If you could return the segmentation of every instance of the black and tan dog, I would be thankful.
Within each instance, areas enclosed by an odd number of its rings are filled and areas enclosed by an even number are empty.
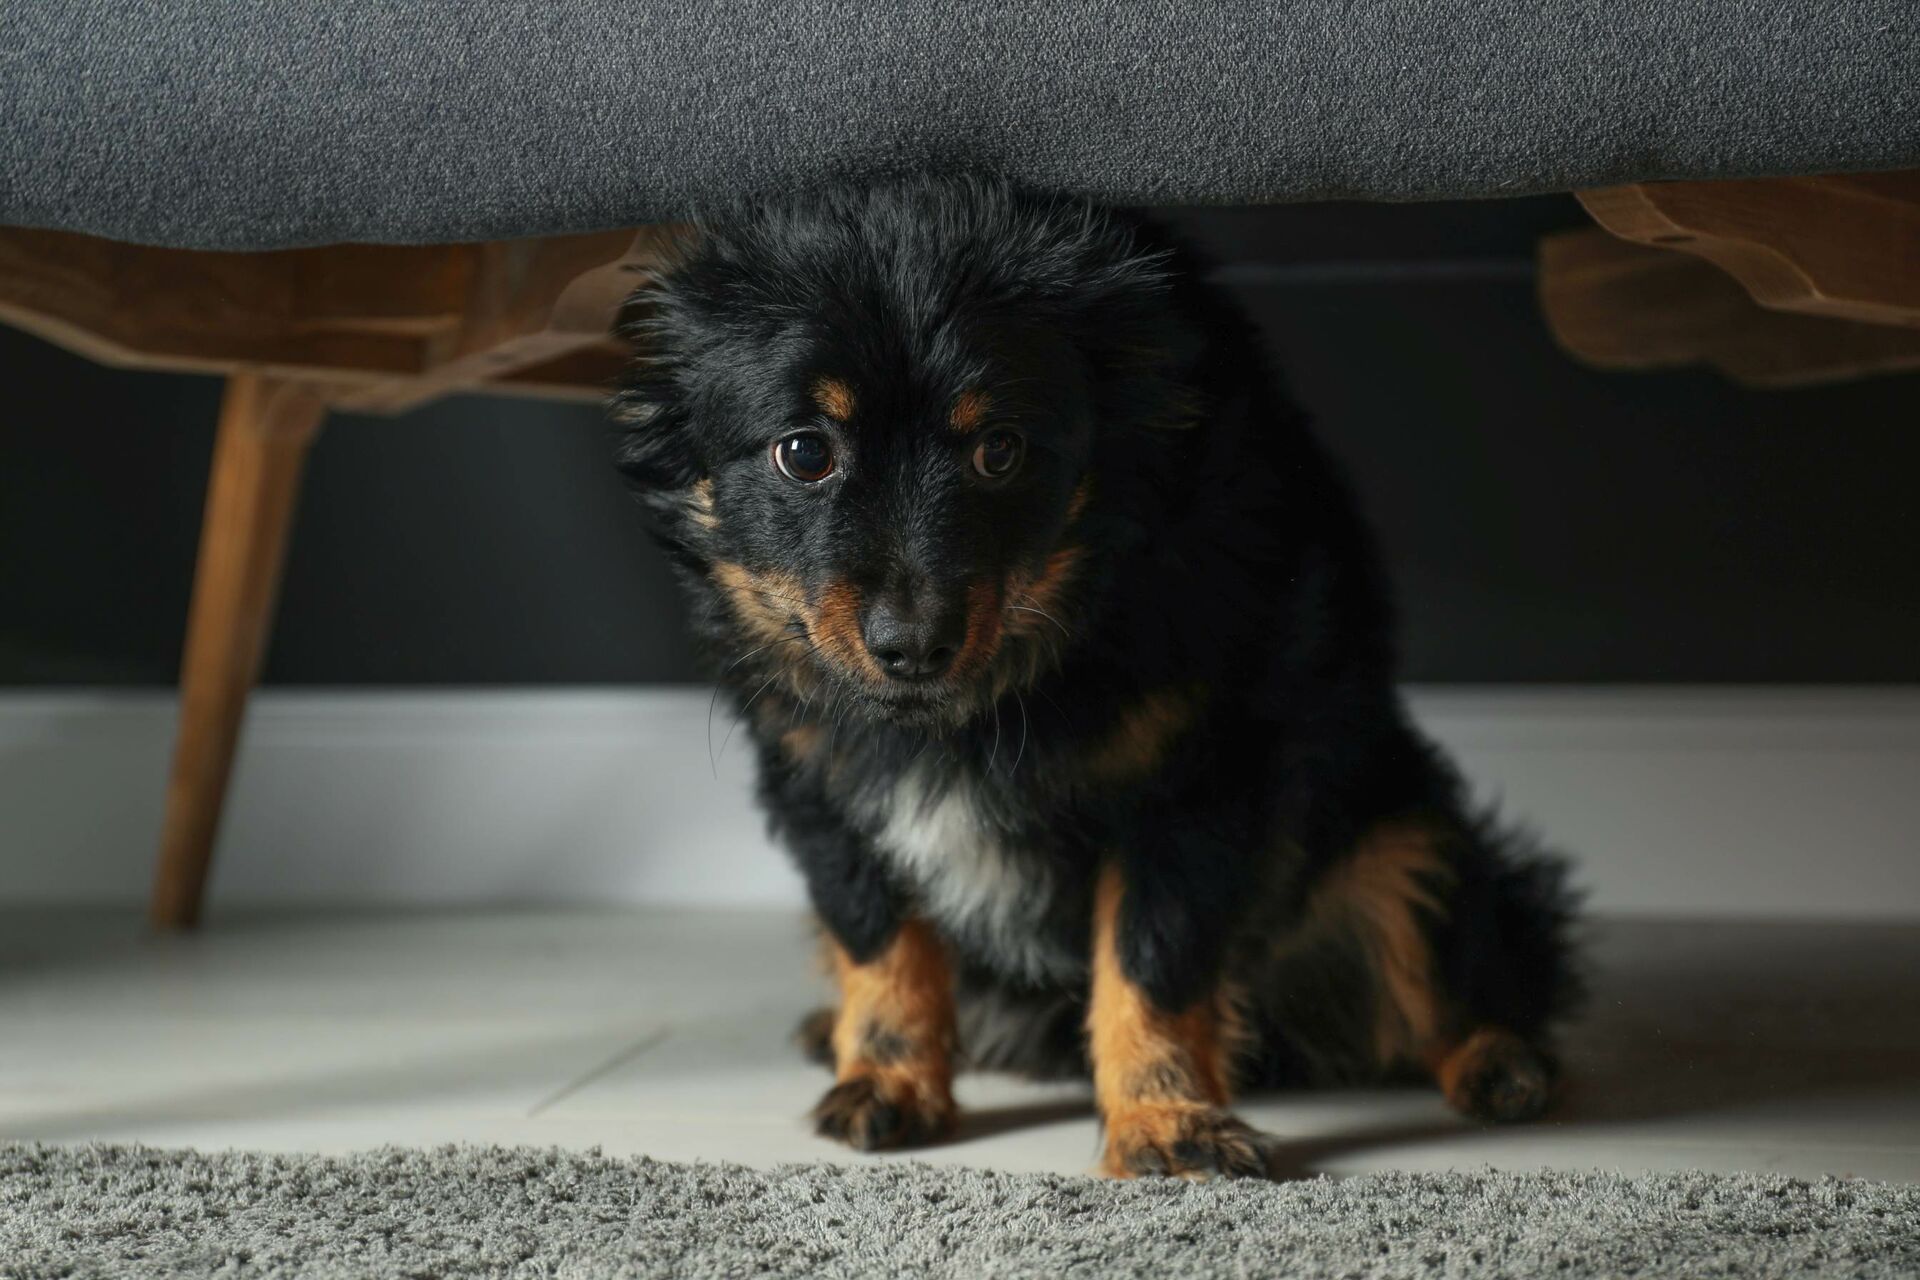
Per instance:
[[[805,875],[839,981],[839,1005],[804,1024],[838,1077],[815,1111],[820,1132],[869,1149],[929,1140],[952,1126],[955,1063],[1049,1074],[1091,1071],[1114,1175],[1262,1173],[1268,1144],[1227,1110],[1234,1087],[1427,1073],[1463,1113],[1502,1121],[1536,1114],[1552,1090],[1548,1029],[1574,998],[1560,865],[1468,811],[1456,772],[1409,721],[1396,692],[1390,615],[1380,566],[1349,492],[1264,363],[1249,327],[1159,230],[1090,207],[968,180],[836,193],[720,219],[643,298],[645,353],[616,402],[623,469],[647,501],[692,592],[696,623],[759,748],[763,803]]]

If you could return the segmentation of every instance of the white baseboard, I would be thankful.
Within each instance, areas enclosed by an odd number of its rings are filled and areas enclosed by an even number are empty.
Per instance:
[[[255,699],[216,864],[214,904],[435,904],[545,902],[786,904],[800,901],[799,881],[768,841],[749,797],[750,757],[737,740],[709,767],[705,690],[653,687],[645,690],[264,692]],[[1575,854],[1596,910],[1687,915],[1920,919],[1920,841],[1913,808],[1920,785],[1920,689],[1453,689],[1413,691],[1417,717],[1455,752],[1479,791]],[[0,693],[0,904],[138,902],[145,894],[161,809],[174,706],[171,696],[114,692]],[[715,716],[715,751],[730,726]]]

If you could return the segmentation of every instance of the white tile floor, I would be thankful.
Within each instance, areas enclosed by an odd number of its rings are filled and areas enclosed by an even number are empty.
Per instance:
[[[460,1141],[556,1144],[679,1159],[866,1159],[812,1138],[801,1118],[826,1080],[787,1045],[791,1023],[824,996],[803,922],[784,914],[657,911],[223,917],[197,938],[147,939],[131,914],[39,912],[0,915],[0,1137],[69,1143],[110,1140],[210,1147],[329,1150]],[[1596,929],[1596,1002],[1566,1053],[1576,1089],[1557,1118],[1525,1128],[1486,1131],[1457,1120],[1424,1090],[1256,1096],[1242,1107],[1249,1120],[1289,1138],[1299,1171],[1472,1168],[1744,1169],[1920,1181],[1920,927],[1616,922]],[[1084,1089],[972,1075],[958,1085],[969,1116],[956,1140],[918,1157],[1019,1170],[1086,1171],[1097,1140]]]

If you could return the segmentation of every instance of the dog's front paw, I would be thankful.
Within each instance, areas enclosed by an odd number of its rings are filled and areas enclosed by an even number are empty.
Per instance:
[[[888,1149],[935,1141],[952,1131],[957,1111],[951,1098],[944,1090],[922,1091],[887,1077],[868,1075],[845,1080],[828,1091],[816,1105],[812,1113],[817,1133],[864,1151]]]
[[[1482,1028],[1459,1045],[1442,1062],[1437,1074],[1447,1101],[1464,1116],[1489,1123],[1515,1122],[1537,1118],[1551,1102],[1556,1077],[1552,1058],[1511,1032],[1496,1028]]]
[[[1194,1179],[1268,1177],[1276,1140],[1219,1108],[1197,1103],[1153,1103],[1129,1107],[1124,1113],[1108,1117],[1103,1173],[1113,1177],[1172,1176]]]

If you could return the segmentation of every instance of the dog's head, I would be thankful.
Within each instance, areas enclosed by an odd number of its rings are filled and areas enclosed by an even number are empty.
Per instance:
[[[846,191],[716,221],[641,298],[640,357],[614,408],[624,432],[620,464],[660,516],[666,539],[701,584],[707,627],[732,657],[803,697],[846,695],[873,717],[930,727],[958,724],[1043,671],[1073,639],[1089,548],[1081,524],[1100,498],[1099,458],[1118,438],[1175,424],[1184,407],[1166,369],[1177,357],[1164,313],[1165,263],[1139,247],[1130,228],[1082,205],[1024,197],[990,183],[930,182],[873,191]]]

